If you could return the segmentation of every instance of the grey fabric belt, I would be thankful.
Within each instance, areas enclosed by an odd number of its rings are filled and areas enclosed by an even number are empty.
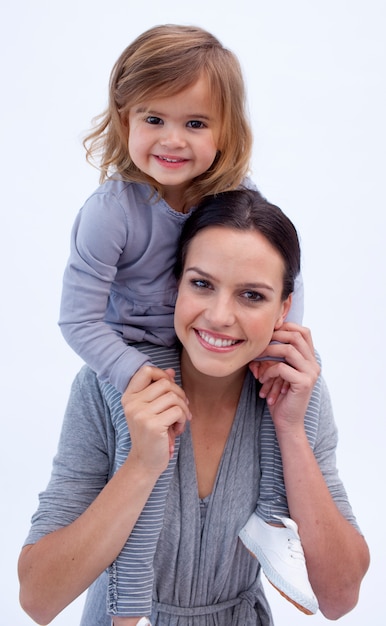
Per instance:
[[[163,603],[153,602],[153,610],[177,616],[193,616],[213,614],[240,604],[246,598],[238,596],[239,597],[226,601],[206,606],[186,607],[175,606]]]

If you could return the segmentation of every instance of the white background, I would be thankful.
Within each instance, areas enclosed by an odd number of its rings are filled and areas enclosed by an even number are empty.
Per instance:
[[[37,494],[47,482],[71,381],[81,364],[62,339],[57,323],[62,272],[67,258],[71,225],[80,206],[98,184],[98,173],[85,163],[80,139],[92,118],[105,107],[109,73],[118,55],[139,33],[154,25],[168,22],[199,25],[213,32],[239,56],[244,72],[255,139],[253,177],[263,193],[289,213],[302,235],[306,292],[305,323],[313,329],[315,342],[323,358],[325,375],[331,391],[340,432],[339,466],[356,513],[371,548],[372,564],[363,584],[358,608],[341,620],[343,626],[384,625],[385,503],[385,387],[384,364],[386,351],[384,312],[386,303],[385,200],[386,89],[385,84],[385,6],[383,0],[197,0],[189,3],[153,0],[138,3],[121,0],[68,0],[64,2],[16,0],[3,6],[1,21],[1,231],[1,400],[0,470],[1,480],[1,625],[23,626],[32,623],[18,606],[17,556],[37,504]],[[268,589],[277,626],[326,623],[322,615],[305,617],[274,592]],[[62,613],[53,624],[68,626],[77,625],[81,599]]]

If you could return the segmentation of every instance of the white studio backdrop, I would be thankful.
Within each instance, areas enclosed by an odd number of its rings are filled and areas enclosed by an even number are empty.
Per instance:
[[[384,364],[386,351],[384,312],[386,304],[385,201],[384,197],[386,124],[385,48],[386,10],[383,0],[292,0],[253,1],[198,0],[194,3],[149,0],[144,4],[121,0],[86,0],[61,2],[17,0],[3,7],[1,23],[1,171],[2,175],[0,249],[3,270],[1,320],[2,369],[1,374],[1,574],[2,606],[0,625],[26,626],[33,623],[18,606],[17,557],[37,503],[37,494],[47,483],[71,381],[81,364],[64,342],[57,325],[62,273],[68,255],[70,227],[80,207],[98,183],[98,173],[85,163],[81,139],[91,120],[106,105],[108,76],[115,60],[126,45],[145,29],[160,23],[196,24],[210,30],[238,55],[244,71],[255,141],[252,177],[264,194],[289,214],[301,233],[305,290],[305,324],[311,327],[331,392],[340,433],[339,466],[357,516],[371,548],[372,562],[356,609],[340,620],[343,626],[383,625],[384,544],[383,522],[385,412],[384,399]],[[277,626],[327,623],[323,616],[305,617],[266,585]],[[55,626],[77,626],[82,604],[82,597],[54,620]]]

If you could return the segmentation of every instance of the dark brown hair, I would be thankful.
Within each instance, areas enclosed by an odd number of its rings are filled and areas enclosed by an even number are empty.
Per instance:
[[[181,277],[190,243],[201,230],[210,227],[221,227],[245,231],[255,230],[262,234],[279,253],[283,259],[284,269],[282,299],[284,300],[293,292],[295,279],[300,271],[300,245],[296,229],[290,219],[284,214],[280,208],[268,202],[258,191],[246,188],[222,193],[204,199],[198,207],[187,219],[182,230],[177,253],[175,272],[177,279]]]

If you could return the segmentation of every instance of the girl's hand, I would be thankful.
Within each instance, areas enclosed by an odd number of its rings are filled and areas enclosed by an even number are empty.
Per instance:
[[[275,343],[269,345],[262,356],[277,358],[283,358],[285,362],[275,361],[264,361],[270,365],[264,367],[264,371],[259,371],[259,380],[262,384],[263,396],[265,398],[265,390],[271,386],[273,390],[276,384],[280,386],[276,379],[280,379],[288,385],[288,389],[284,394],[279,392],[275,401],[268,404],[277,433],[300,428],[304,431],[304,417],[311,395],[314,386],[320,373],[320,367],[316,359],[311,334],[308,329],[293,323],[284,323],[280,329],[274,332],[272,338]]]
[[[161,474],[166,468],[174,452],[175,438],[184,431],[186,421],[192,419],[184,391],[174,381],[174,370],[164,370],[150,366],[142,366],[131,380],[122,397],[122,404],[130,433],[132,445],[129,455],[143,465],[147,471],[155,471]]]

